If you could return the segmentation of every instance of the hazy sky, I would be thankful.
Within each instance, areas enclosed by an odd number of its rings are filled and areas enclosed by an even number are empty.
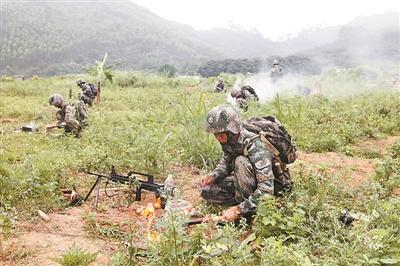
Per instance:
[[[304,29],[324,25],[338,25],[346,23],[358,16],[382,13],[390,10],[399,12],[400,0],[332,0],[328,1],[318,0],[277,0],[273,1],[259,0],[247,0],[243,1],[237,0],[130,0],[133,2],[147,8],[161,17],[193,26],[196,29],[208,29],[221,26],[226,27],[230,25],[236,25],[243,29],[256,29],[263,34],[265,38],[270,38],[275,40],[286,36],[290,34],[294,34]]]

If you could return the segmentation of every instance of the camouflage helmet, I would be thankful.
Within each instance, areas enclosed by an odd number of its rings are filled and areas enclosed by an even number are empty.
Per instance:
[[[84,80],[80,80],[80,79],[76,82],[77,86],[81,86],[80,85],[85,83],[85,81]]]
[[[273,62],[273,65],[279,65],[279,62],[276,58]]]
[[[59,106],[64,102],[64,100],[62,96],[63,95],[58,94],[54,94],[52,95],[51,95],[49,99],[49,103],[50,105]]]
[[[236,98],[239,94],[240,93],[239,90],[234,88],[234,89],[231,90],[231,96],[232,98]]]
[[[226,105],[220,105],[215,107],[207,113],[206,124],[206,131],[209,133],[215,133],[230,132],[234,134],[238,134],[242,129],[242,125],[239,114],[232,106]]]

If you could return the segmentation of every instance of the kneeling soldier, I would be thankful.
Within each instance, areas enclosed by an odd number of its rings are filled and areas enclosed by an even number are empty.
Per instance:
[[[272,152],[266,148],[259,135],[251,132],[245,129],[238,113],[233,107],[226,105],[221,105],[212,109],[207,115],[206,128],[206,132],[213,133],[222,146],[223,154],[219,163],[212,173],[201,178],[201,185],[202,189],[201,196],[209,202],[227,206],[235,206],[225,210],[219,219],[225,221],[233,221],[241,217],[247,217],[255,213],[257,205],[262,195],[280,195],[285,188],[276,184],[281,183],[280,179],[287,179],[285,183],[290,183],[288,170],[284,175],[280,175],[275,169],[275,160]]]
[[[86,124],[87,120],[87,109],[85,105],[82,101],[76,101],[72,103],[66,103],[63,98],[60,94],[53,94],[49,99],[49,104],[59,108],[56,114],[57,122],[46,126],[46,132],[54,128],[64,128],[65,133],[73,133],[76,137],[80,137],[80,133],[83,128]]]

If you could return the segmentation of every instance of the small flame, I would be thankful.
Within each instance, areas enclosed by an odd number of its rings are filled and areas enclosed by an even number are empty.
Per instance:
[[[139,214],[146,217],[149,217],[154,216],[155,211],[154,207],[152,203],[149,203],[145,209]]]
[[[154,221],[155,215],[155,209],[152,203],[149,203],[140,213],[141,216],[144,216],[149,218],[146,228],[147,234],[147,239],[150,241],[159,241],[160,239],[160,235],[156,232],[152,231],[152,226]]]

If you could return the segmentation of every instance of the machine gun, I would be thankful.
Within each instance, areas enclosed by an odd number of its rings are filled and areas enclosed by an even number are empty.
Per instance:
[[[156,202],[160,203],[163,209],[165,205],[165,198],[163,194],[164,189],[164,185],[154,183],[154,176],[149,174],[131,171],[125,176],[117,173],[114,166],[112,166],[110,175],[105,175],[97,173],[91,172],[86,172],[87,174],[97,176],[97,178],[95,182],[84,199],[86,201],[94,189],[97,185],[103,178],[106,179],[106,182],[112,182],[116,183],[129,185],[133,190],[135,194],[135,201],[140,201],[141,199],[142,190],[146,190],[154,192],[156,197]],[[138,179],[139,176],[147,177],[147,181]],[[97,192],[96,199],[96,206],[99,196]]]

